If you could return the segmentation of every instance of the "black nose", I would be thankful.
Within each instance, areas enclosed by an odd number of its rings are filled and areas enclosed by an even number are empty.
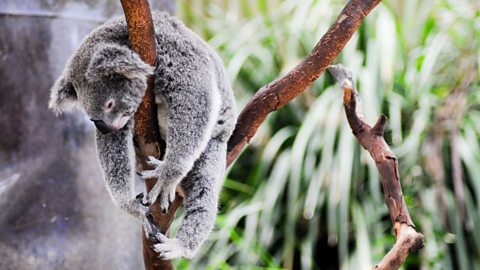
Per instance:
[[[102,120],[94,120],[92,119],[90,120],[94,122],[94,124],[99,131],[103,134],[107,134],[115,130],[109,126]]]

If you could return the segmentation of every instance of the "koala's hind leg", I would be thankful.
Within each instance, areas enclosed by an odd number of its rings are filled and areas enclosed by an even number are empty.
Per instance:
[[[185,193],[184,205],[185,211],[181,226],[175,238],[171,239],[164,237],[159,244],[154,245],[154,249],[159,253],[161,258],[166,260],[181,257],[188,258],[192,258],[200,246],[206,239],[213,227],[217,212],[218,198],[223,181],[226,162],[226,142],[220,141],[216,139],[211,139],[206,149],[195,163],[193,169],[181,183]]]

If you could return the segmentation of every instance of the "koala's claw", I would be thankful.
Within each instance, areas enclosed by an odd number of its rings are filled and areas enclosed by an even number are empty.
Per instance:
[[[155,243],[152,247],[152,249],[155,244],[163,243],[162,236],[164,237],[165,236],[161,233],[159,228],[155,226],[152,226],[152,230],[148,237],[151,242]]]
[[[140,176],[144,179],[157,178],[160,176],[161,166],[163,162],[159,160],[152,156],[149,156],[145,158],[145,161],[146,163],[154,168],[153,170],[145,170],[139,173]]]
[[[144,197],[141,202],[142,205],[146,207],[149,207],[152,203],[152,202],[148,200],[148,197]]]
[[[172,187],[168,186],[164,186],[160,193],[160,209],[161,207],[163,214],[167,213],[171,203],[174,201],[175,197],[175,186]]]
[[[160,243],[152,245],[155,252],[159,253],[159,257],[163,260],[169,260],[177,258],[185,257],[186,253],[184,248],[178,239],[170,239],[165,236],[166,235],[160,234],[156,236],[161,240]]]
[[[144,201],[145,204],[152,205],[157,199],[160,193],[160,190],[154,187],[149,193],[145,196]]]
[[[148,156],[145,158],[145,162],[149,165],[156,168],[157,167],[161,165],[162,161],[161,161],[158,159],[152,156]]]
[[[138,194],[137,194],[135,198],[140,204],[146,207],[150,206],[151,204],[151,203],[148,199],[148,195],[147,195],[143,192]]]

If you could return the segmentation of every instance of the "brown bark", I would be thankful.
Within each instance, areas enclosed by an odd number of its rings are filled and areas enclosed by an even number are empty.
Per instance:
[[[310,54],[296,67],[283,77],[261,88],[242,111],[238,119],[236,128],[229,142],[227,161],[228,167],[237,157],[269,113],[282,107],[306,89],[338,55],[363,20],[373,8],[377,6],[380,0],[352,0],[345,7],[330,28],[317,44]],[[152,65],[155,63],[155,44],[152,20],[147,0],[121,0],[127,21],[132,48],[148,63]],[[152,89],[152,81],[150,77],[148,88],[143,101],[135,117],[135,137],[139,147],[144,155],[160,156],[160,149],[158,127],[156,120],[156,111]],[[182,201],[178,196],[167,215],[162,215],[157,203],[151,206],[154,219],[163,231],[167,231],[176,210],[181,205]],[[172,269],[171,263],[163,261],[155,257],[154,251],[150,249],[151,243],[143,236],[145,265],[147,269]],[[147,190],[151,190],[155,180],[151,179],[147,181]],[[144,163],[144,169],[149,167]]]
[[[227,164],[229,165],[237,158],[241,151],[254,135],[260,125],[265,119],[268,114],[281,108],[305,90],[314,81],[319,77],[327,66],[335,59],[364,19],[369,13],[374,8],[379,4],[380,0],[352,0],[343,9],[333,24],[316,45],[307,57],[293,69],[284,76],[279,79],[260,88],[254,96],[240,113],[235,130],[229,141],[228,146]]]
[[[402,192],[397,159],[386,142],[383,137],[384,130],[387,120],[386,116],[381,115],[373,127],[368,124],[360,115],[357,105],[357,93],[355,89],[355,84],[349,71],[341,65],[328,67],[329,71],[342,87],[344,91],[343,103],[347,119],[353,133],[362,147],[368,151],[375,162],[381,178],[381,182],[385,199],[392,222],[394,225],[394,231],[397,241],[390,251],[374,269],[398,269],[406,259],[410,252],[414,252],[423,247],[423,235],[416,232],[415,227],[409,215]]]
[[[139,54],[143,61],[151,65],[155,65],[156,59],[156,53],[154,29],[151,15],[148,0],[121,0],[127,23],[130,41],[132,49]],[[159,129],[157,119],[156,106],[153,91],[153,77],[148,77],[148,84],[145,95],[135,115],[135,140],[143,156],[153,156],[157,158],[161,158],[161,149]],[[157,202],[150,206],[153,218],[156,225],[158,225],[162,232],[167,233],[170,225],[174,217],[176,210],[182,203],[182,197],[176,196],[175,202],[171,205],[167,214],[163,214]],[[158,254],[152,249],[152,244],[143,231],[142,235],[143,249],[145,268],[150,270],[157,269],[173,269],[171,262],[162,260],[158,258]],[[151,190],[155,184],[156,179],[147,179],[146,184],[147,191]],[[153,169],[142,160],[143,170]]]

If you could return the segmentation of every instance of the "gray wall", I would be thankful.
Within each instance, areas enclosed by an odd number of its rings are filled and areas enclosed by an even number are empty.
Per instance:
[[[49,89],[62,70],[67,59],[85,35],[101,22],[116,15],[122,15],[119,0],[85,0],[81,1],[65,0],[1,0],[0,5],[0,269],[143,269],[139,224],[114,206],[104,185],[94,147],[94,128],[83,113],[73,112],[56,119],[47,108]],[[166,7],[173,10],[173,0],[155,1],[154,8]]]

